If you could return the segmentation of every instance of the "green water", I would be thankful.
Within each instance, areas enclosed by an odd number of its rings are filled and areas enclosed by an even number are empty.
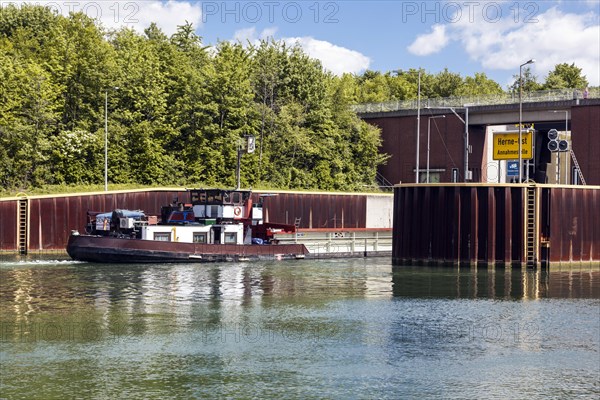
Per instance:
[[[600,272],[584,270],[556,272],[392,267],[388,258],[199,265],[192,264],[104,265],[53,259],[19,259],[0,257],[0,399],[27,399],[296,398],[300,399],[393,398],[519,398],[526,399],[599,398],[600,386]]]

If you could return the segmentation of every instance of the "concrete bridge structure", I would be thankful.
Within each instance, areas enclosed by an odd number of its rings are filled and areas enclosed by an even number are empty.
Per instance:
[[[416,100],[359,105],[354,108],[363,120],[381,128],[383,141],[381,151],[391,156],[386,165],[381,166],[378,172],[382,185],[394,185],[400,183],[415,183],[417,179],[417,120],[420,119],[419,151],[419,181],[425,183],[428,174],[430,183],[459,182],[506,183],[516,179],[507,175],[507,162],[492,159],[492,141],[494,132],[518,130],[520,104],[522,109],[522,129],[532,126],[534,130],[534,157],[527,168],[525,160],[522,175],[537,183],[582,184],[574,169],[575,163],[570,152],[552,153],[547,149],[548,141],[547,134],[550,129],[557,129],[560,139],[567,140],[588,185],[600,185],[600,90],[594,90],[584,98],[578,91],[569,90],[523,93],[522,101],[510,94],[499,96],[484,96],[473,98],[426,99],[421,101],[420,118]]]

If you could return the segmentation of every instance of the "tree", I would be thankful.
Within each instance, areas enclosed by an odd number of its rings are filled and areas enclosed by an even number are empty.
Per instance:
[[[49,141],[58,119],[58,114],[56,110],[57,92],[50,75],[36,62],[21,58],[18,51],[10,46],[5,40],[0,40],[0,147],[3,160],[0,167],[0,182],[3,187],[15,187],[24,188],[41,185],[52,178],[48,161]]]
[[[141,34],[129,29],[107,31],[83,14],[58,15],[43,7],[25,5],[19,8],[8,6],[0,10],[0,185],[22,189],[49,184],[89,184],[103,182],[104,121],[108,122],[108,178],[115,183],[233,185],[238,146],[247,134],[258,136],[261,151],[242,158],[242,186],[259,184],[279,187],[336,190],[359,189],[374,182],[377,166],[386,161],[379,151],[380,131],[357,118],[349,106],[365,97],[375,99],[415,97],[411,75],[394,76],[390,73],[368,72],[359,77],[348,74],[338,78],[325,71],[319,61],[309,57],[298,45],[290,47],[283,42],[268,41],[246,48],[240,44],[221,42],[209,53],[190,23],[184,24],[169,38],[153,23]],[[108,113],[104,111],[106,94]]]
[[[251,67],[250,56],[240,43],[234,44],[227,42],[221,42],[217,45],[216,54],[212,61],[213,72],[208,83],[208,91],[211,101],[214,105],[211,124],[205,131],[207,147],[202,150],[206,161],[212,163],[211,168],[207,171],[211,181],[233,186],[235,182],[235,170],[238,144],[244,135],[256,135],[255,124],[255,109],[252,105],[254,94],[251,83]],[[242,174],[247,178],[251,174]]]
[[[550,71],[546,78],[543,88],[546,89],[561,89],[565,88],[574,89],[583,89],[588,86],[588,82],[586,76],[582,74],[582,69],[577,67],[573,62],[570,66],[568,63],[562,63],[556,65],[553,71]]]
[[[470,96],[496,94],[502,94],[503,92],[502,87],[498,83],[491,79],[489,79],[485,73],[475,73],[474,77],[468,76],[464,78],[464,83],[457,93],[461,96]]]
[[[258,46],[252,46],[250,50],[253,62],[252,77],[253,86],[255,93],[255,101],[257,104],[257,113],[260,114],[260,124],[258,142],[258,164],[256,174],[258,182],[262,182],[263,160],[263,153],[266,142],[273,133],[275,124],[276,114],[278,111],[278,104],[277,104],[282,86],[286,84],[284,76],[284,69],[286,68],[287,56],[287,49],[285,42],[279,43],[272,40],[270,41],[262,40]]]
[[[463,80],[460,74],[450,72],[446,67],[445,69],[434,76],[433,83],[433,89],[432,87],[433,94],[428,97],[453,97],[459,95],[463,85]]]
[[[154,40],[164,73],[167,90],[167,121],[176,134],[171,137],[167,146],[180,160],[183,164],[182,176],[189,182],[200,183],[206,179],[208,166],[205,157],[204,149],[208,149],[207,132],[214,130],[213,123],[213,116],[217,111],[217,105],[213,102],[207,85],[215,78],[210,58],[202,44],[200,37],[196,36],[190,24],[178,27],[178,31],[166,42],[163,35],[160,40]]]
[[[542,89],[542,85],[537,82],[537,77],[532,72],[530,67],[525,67],[522,71],[522,88],[523,92],[530,92]],[[513,75],[514,80],[513,84],[509,86],[509,90],[518,94],[520,85],[520,75]]]

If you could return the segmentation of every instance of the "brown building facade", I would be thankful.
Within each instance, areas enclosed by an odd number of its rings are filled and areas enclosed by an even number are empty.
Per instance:
[[[496,166],[487,149],[491,146],[489,128],[493,126],[508,126],[518,130],[519,114],[519,104],[509,104],[478,106],[468,106],[468,113],[464,107],[454,109],[455,113],[448,109],[420,109],[419,165],[421,182],[426,181],[427,157],[429,153],[430,182],[488,182],[487,177]],[[548,101],[536,103],[523,103],[523,126],[533,126],[535,130],[535,161],[531,162],[529,173],[531,179],[539,183],[554,183],[545,178],[550,175],[551,154],[547,147],[547,132],[552,128],[570,135],[569,144],[575,155],[588,185],[600,185],[600,99]],[[417,109],[386,112],[361,113],[361,118],[381,129],[383,142],[381,152],[391,155],[386,165],[380,166],[379,173],[392,184],[416,182]],[[561,183],[573,183],[571,177],[574,164],[568,151],[563,158],[562,173],[570,177]],[[465,179],[465,156],[468,157],[468,168],[472,174],[472,179]],[[467,145],[465,138],[465,119],[468,123],[468,156],[466,151]],[[427,144],[429,139],[429,152]]]

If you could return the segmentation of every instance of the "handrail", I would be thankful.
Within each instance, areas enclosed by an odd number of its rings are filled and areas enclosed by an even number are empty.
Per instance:
[[[500,94],[494,94],[484,95],[421,99],[421,108],[457,107],[495,105],[519,103],[519,97],[517,92],[505,92]],[[583,99],[596,99],[600,98],[600,87],[589,88],[588,94],[584,96],[583,90],[577,89],[557,89],[540,91],[524,92],[522,96],[522,102],[527,103],[549,101],[561,101]],[[350,108],[357,113],[366,113],[389,112],[403,110],[417,109],[417,99],[399,100],[377,103],[369,103],[353,105]]]

